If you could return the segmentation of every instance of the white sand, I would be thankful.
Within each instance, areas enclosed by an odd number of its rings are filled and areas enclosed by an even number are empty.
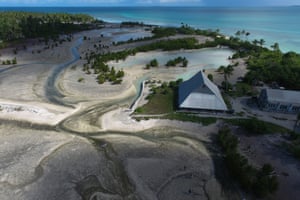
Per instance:
[[[24,103],[4,99],[0,99],[0,118],[5,119],[21,121],[25,121],[33,123],[42,124],[55,125],[78,110],[81,108],[79,107],[76,109],[67,108],[62,106],[56,106],[56,105],[37,102],[22,102]]]

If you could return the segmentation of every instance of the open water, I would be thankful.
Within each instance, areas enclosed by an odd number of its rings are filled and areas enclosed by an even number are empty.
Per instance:
[[[300,7],[295,6],[293,7],[261,7],[257,8],[253,7],[248,8],[212,7],[61,7],[57,8],[53,7],[36,7],[0,8],[0,10],[16,10],[42,12],[56,12],[79,13],[85,13],[100,19],[111,22],[136,21],[160,25],[180,26],[182,23],[190,25],[197,28],[206,29],[219,29],[223,34],[232,35],[238,30],[244,30],[251,33],[248,39],[250,40],[263,38],[266,42],[266,46],[270,46],[276,42],[278,42],[282,51],[294,51],[300,53]]]

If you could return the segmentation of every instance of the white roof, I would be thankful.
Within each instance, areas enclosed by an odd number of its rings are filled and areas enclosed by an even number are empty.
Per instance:
[[[293,104],[299,104],[300,106],[300,92],[298,91],[285,90],[275,89],[265,89],[267,94],[268,100],[268,101],[273,102],[279,102]]]
[[[198,109],[211,110],[219,110],[223,111],[227,110],[227,107],[217,86],[214,84],[200,71],[200,72],[190,79],[180,84],[179,89],[179,107],[182,108]]]

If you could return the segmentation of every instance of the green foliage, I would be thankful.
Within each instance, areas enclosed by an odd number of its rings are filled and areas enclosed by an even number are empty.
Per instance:
[[[212,74],[208,74],[208,76],[207,76],[209,80],[213,82],[213,75]]]
[[[300,90],[300,55],[293,52],[289,52],[284,54],[277,50],[273,51],[269,50],[263,50],[258,53],[254,54],[249,58],[247,63],[249,71],[246,75],[245,78],[246,81],[251,84],[254,81],[258,80],[267,83],[277,82],[280,85],[285,87],[289,89],[293,89]]]
[[[226,153],[234,152],[237,151],[237,147],[238,143],[237,137],[233,135],[230,133],[230,129],[227,127],[223,127],[223,128],[219,130],[218,137],[218,141],[221,146]]]
[[[9,41],[14,40],[26,38],[45,37],[56,35],[63,33],[69,33],[75,31],[84,30],[88,28],[92,22],[95,22],[94,18],[84,14],[80,14],[50,13],[46,14],[42,13],[20,12],[12,12],[0,12],[0,38],[5,41]]]
[[[154,38],[166,37],[171,36],[176,34],[176,28],[170,27],[157,27],[151,32],[154,34]]]
[[[177,105],[177,101],[178,87],[182,80],[178,80],[176,81],[171,81],[170,83],[166,83],[166,82],[162,83],[161,86],[157,86],[152,88],[151,91],[152,93],[146,98],[149,100],[148,103],[143,106],[142,106],[140,110],[142,110],[144,114],[157,114],[170,113],[174,112],[175,109]]]
[[[86,71],[86,73],[90,74],[90,68],[88,62],[91,64],[91,68],[94,69],[94,74],[98,74],[97,79],[98,83],[101,84],[105,83],[107,81],[112,83],[113,84],[120,84],[122,83],[122,79],[125,75],[124,71],[120,70],[116,71],[114,67],[110,67],[105,63],[111,60],[124,60],[130,55],[135,55],[136,50],[126,50],[124,51],[116,52],[104,54],[105,55],[99,54],[95,54],[91,53],[90,55],[86,55],[86,60],[87,58],[88,63],[86,64],[83,65],[83,71]]]
[[[229,128],[225,127],[220,129],[217,137],[218,142],[224,151],[226,165],[230,173],[239,183],[245,190],[253,192],[256,196],[260,197],[264,197],[270,194],[275,192],[278,188],[278,184],[277,177],[273,175],[273,171],[274,171],[273,167],[269,164],[264,164],[260,170],[255,168],[249,164],[247,158],[240,154],[237,149],[238,144],[238,140],[236,136],[231,133]]]
[[[83,82],[84,80],[83,76],[82,78],[81,76],[78,80],[78,82]]]
[[[230,96],[237,97],[248,96],[252,96],[257,95],[257,93],[250,84],[243,82],[239,83],[238,83],[234,85],[234,89],[230,92],[229,91]]]
[[[12,61],[13,66],[14,65],[18,63],[17,62],[16,56]]]
[[[160,49],[164,51],[178,50],[181,49],[198,49],[203,47],[197,43],[199,42],[194,38],[180,38],[182,39],[166,40],[159,41],[143,46],[139,47],[138,46],[136,50],[140,52],[145,52]]]
[[[195,29],[187,25],[183,25],[182,23],[182,26],[178,28],[172,27],[155,27],[153,31],[152,30],[153,36],[151,37],[138,38],[134,40],[132,39],[128,39],[130,40],[123,42],[125,41],[118,42],[117,45],[134,42],[141,41],[151,40],[159,38],[172,36],[176,34],[195,35],[202,35],[206,36],[215,37],[219,35],[218,31],[206,30]],[[212,46],[216,46],[216,43],[211,44]]]
[[[295,158],[300,159],[300,135],[299,133],[291,132],[290,133],[290,138],[288,138],[292,141],[284,145],[288,148],[287,149]]]
[[[282,133],[287,133],[289,132],[287,129],[271,123],[259,120],[256,118],[252,118],[248,119],[223,119],[226,121],[234,125],[236,125],[240,126],[246,130],[249,134],[263,134]]]
[[[158,63],[157,59],[154,59],[150,61],[149,64],[146,65],[146,68],[149,69],[151,67],[158,67],[159,63]]]
[[[179,56],[179,57],[176,58],[172,60],[169,60],[166,64],[167,67],[173,66],[174,67],[181,63],[182,63],[181,67],[187,67],[188,63],[188,60],[184,57]]]
[[[10,64],[16,65],[17,63],[17,59],[15,58],[11,60],[4,60],[2,61],[2,65],[12,65]]]
[[[222,93],[222,96],[224,101],[226,105],[229,110],[232,109],[232,106],[229,95],[224,93]]]
[[[231,65],[227,65],[229,66],[224,67],[226,66],[220,66],[217,71],[221,74],[225,75],[224,76],[224,85],[223,87],[226,92],[229,91],[230,88],[229,87],[230,85],[228,81],[228,77],[231,76],[234,70],[233,66]]]
[[[213,117],[199,117],[195,115],[191,114],[181,113],[172,113],[162,117],[165,119],[176,120],[180,121],[189,122],[200,123],[205,126],[216,123],[217,119]]]
[[[144,26],[144,23],[142,22],[126,21],[122,22],[121,21],[121,26],[128,26],[132,27],[137,26]]]

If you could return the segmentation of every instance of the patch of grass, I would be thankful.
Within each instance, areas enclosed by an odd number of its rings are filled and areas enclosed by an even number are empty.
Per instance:
[[[78,80],[78,82],[83,82],[84,80],[83,76],[82,78],[81,76]]]
[[[149,102],[143,106],[139,108],[137,108],[135,112],[141,114],[161,114],[170,113],[174,112],[177,106],[178,85],[180,84],[182,80],[178,80],[176,81],[172,81],[169,83],[162,83],[161,86],[154,87],[150,88],[152,93],[146,98],[150,101]]]
[[[228,109],[231,110],[232,109],[232,105],[230,101],[230,98],[227,94],[223,93],[222,92],[222,96],[225,103]]]
[[[162,89],[164,88],[155,88],[153,89],[155,93],[156,94],[151,94],[148,98],[149,102],[145,105],[140,108],[139,108],[136,110],[140,112],[138,113],[151,114],[157,114],[170,113],[174,111],[173,101],[174,97],[174,91],[168,88]]]
[[[263,121],[256,118],[252,118],[248,119],[224,119],[225,121],[234,125],[237,125],[245,129],[248,133],[255,134],[263,134],[282,133],[288,133],[289,131],[289,130],[285,128],[275,124],[268,122]]]
[[[242,111],[235,114],[238,116],[242,116],[241,117],[245,115],[245,112]]]
[[[190,114],[182,113],[173,113],[169,114],[162,118],[173,120],[177,120],[180,121],[189,122],[200,123],[204,125],[205,126],[216,123],[217,119],[218,118],[212,117],[201,117]]]

